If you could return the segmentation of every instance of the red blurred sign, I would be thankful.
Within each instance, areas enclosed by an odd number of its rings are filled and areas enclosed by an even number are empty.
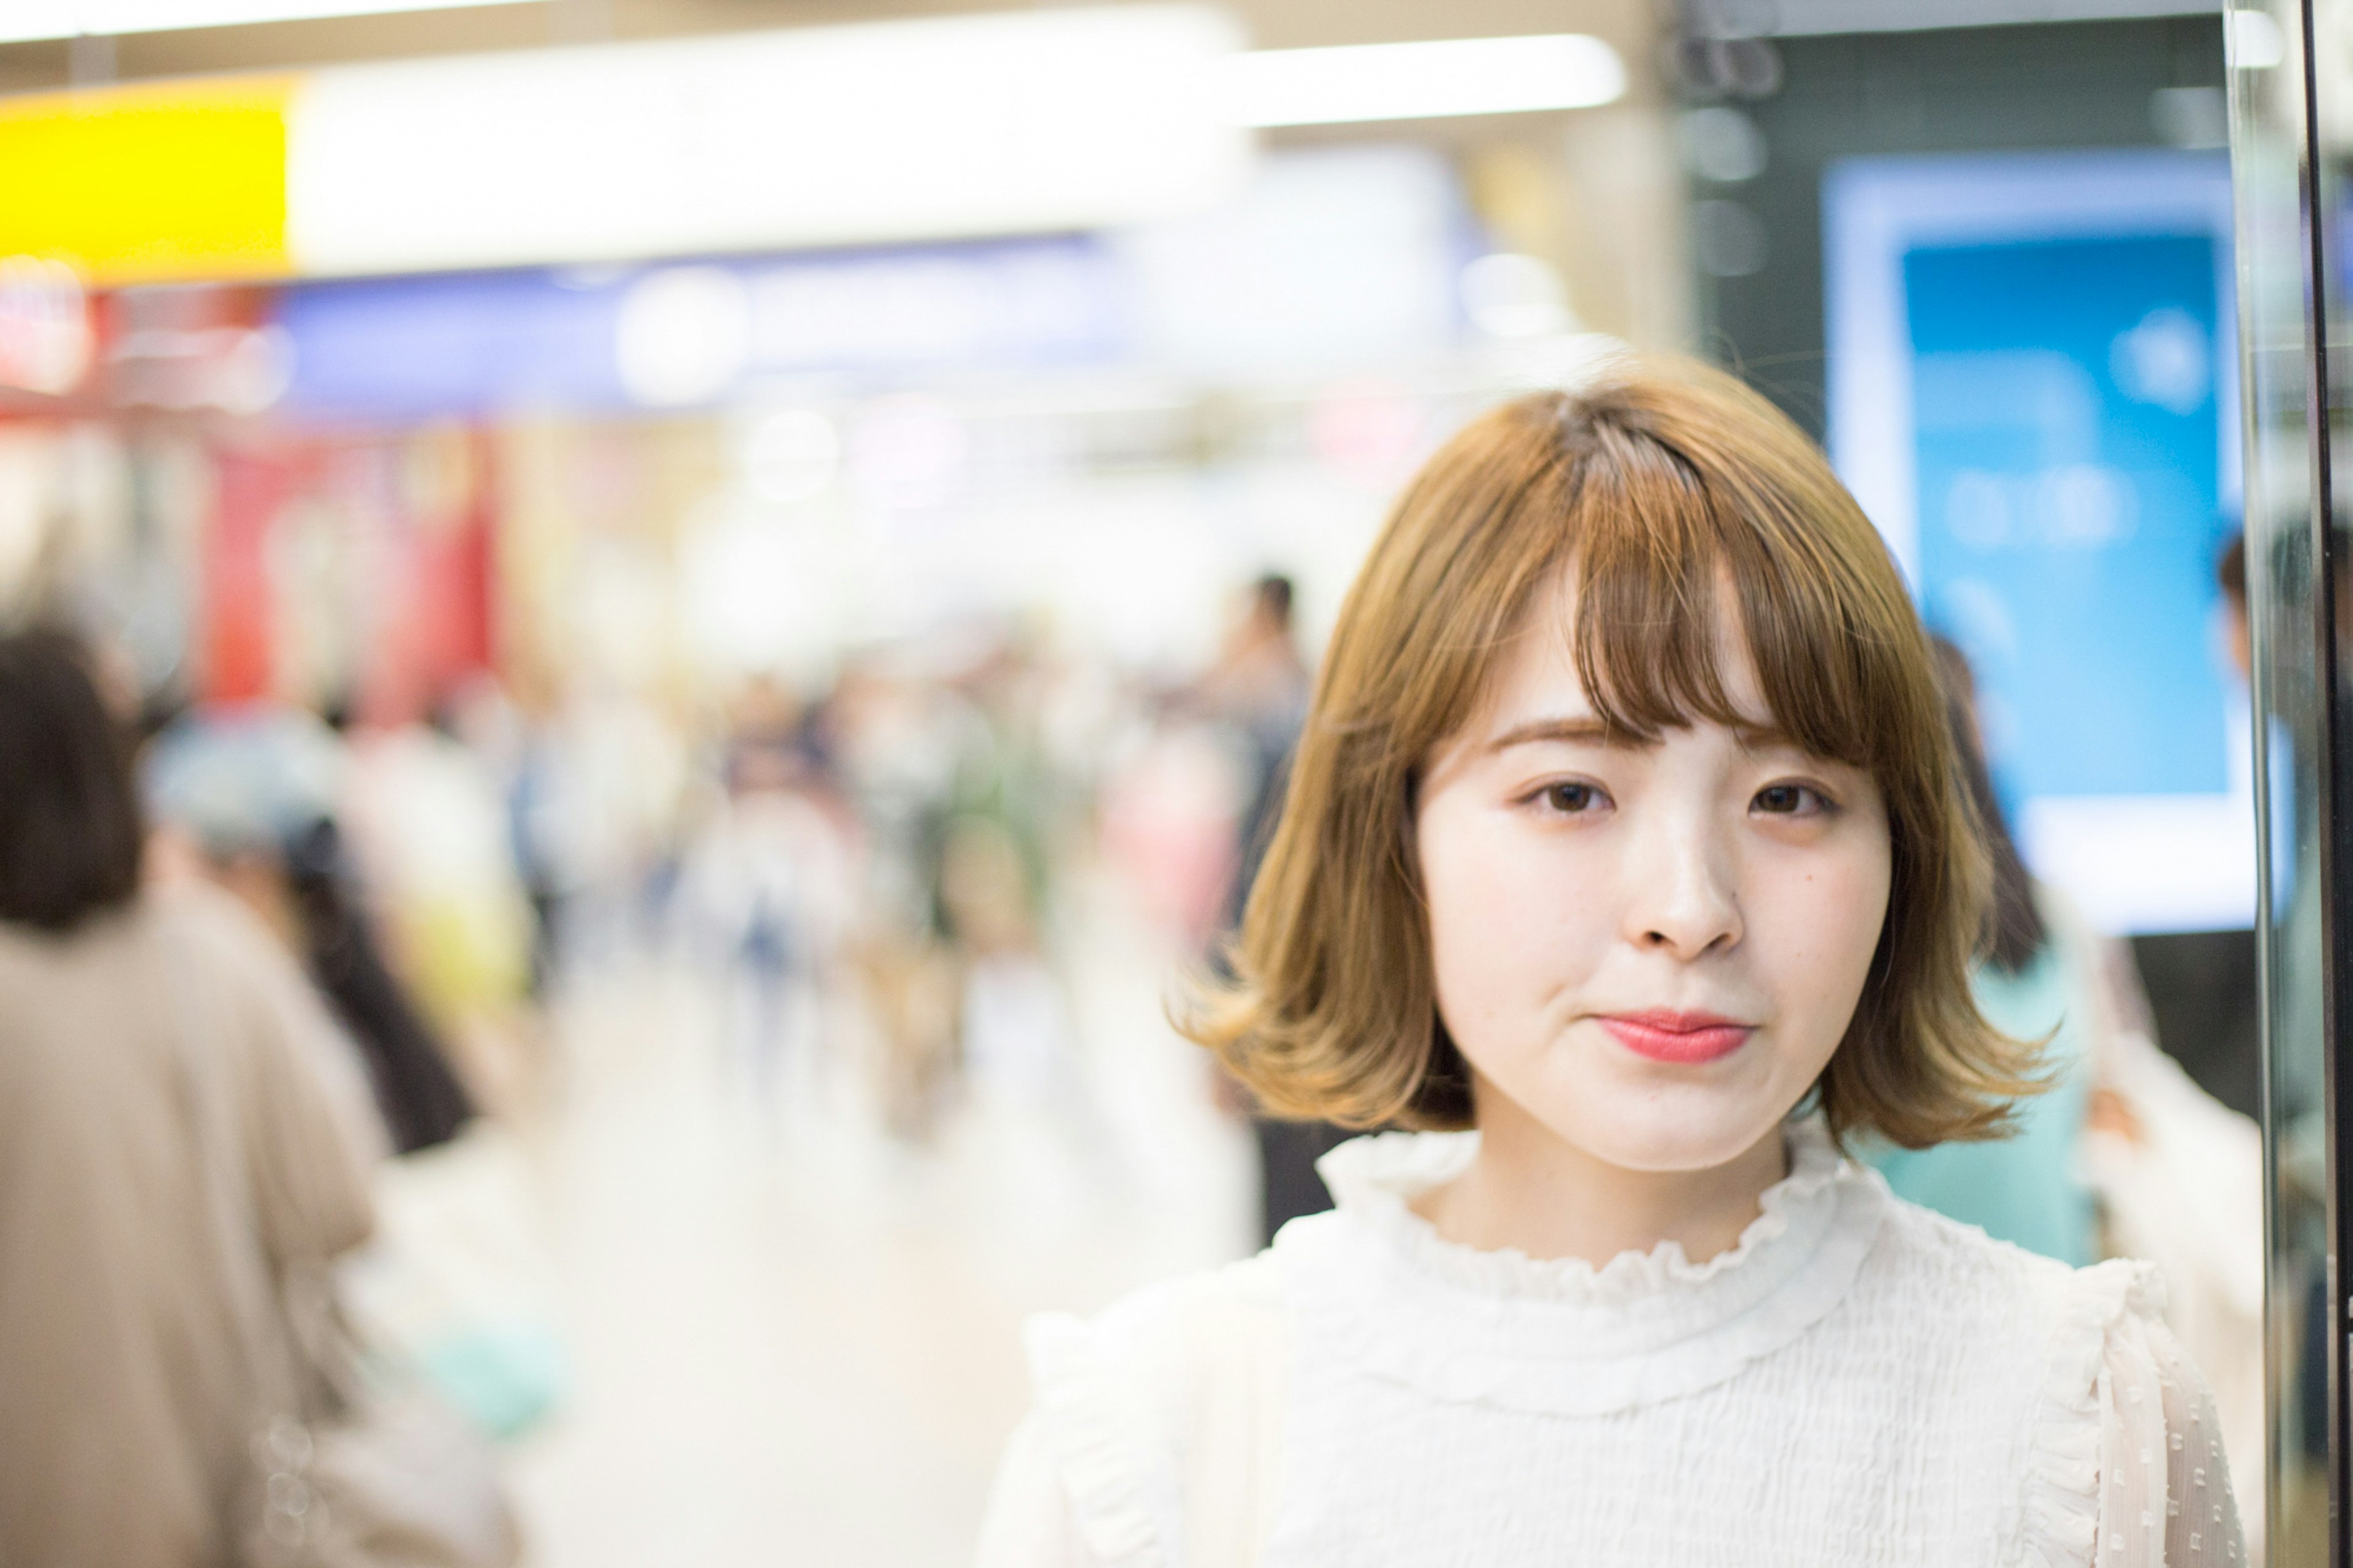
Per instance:
[[[396,725],[424,718],[458,686],[492,667],[496,487],[491,481],[490,440],[480,431],[444,428],[390,437],[290,440],[215,450],[216,496],[204,549],[202,696],[223,702],[269,697],[349,710],[366,724]]]

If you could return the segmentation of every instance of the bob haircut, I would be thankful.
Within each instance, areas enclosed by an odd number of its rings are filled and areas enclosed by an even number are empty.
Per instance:
[[[2034,1091],[2035,1047],[1998,1034],[1976,1009],[1969,970],[1987,931],[1989,861],[1961,778],[1929,643],[1884,543],[1809,438],[1765,400],[1725,374],[1685,361],[1614,360],[1580,389],[1526,396],[1480,416],[1428,462],[1395,506],[1344,604],[1294,761],[1284,806],[1229,959],[1232,979],[1206,987],[1182,1027],[1215,1052],[1271,1113],[1366,1127],[1461,1128],[1472,1121],[1469,1068],[1439,1017],[1413,826],[1419,770],[1480,709],[1502,651],[1526,626],[1544,585],[1572,573],[1575,666],[1600,719],[1631,741],[1704,721],[1754,732],[1754,716],[1736,711],[1716,661],[1719,634],[1744,637],[1776,735],[1811,753],[1868,771],[1885,797],[1893,845],[1890,906],[1857,1012],[1815,1090],[1834,1138],[1866,1130],[1906,1148],[2003,1135],[2011,1098]]]
[[[128,734],[108,708],[96,683],[86,647],[70,635],[51,629],[0,636],[0,921],[63,934],[100,913],[130,903],[140,888],[144,824],[132,772]]]

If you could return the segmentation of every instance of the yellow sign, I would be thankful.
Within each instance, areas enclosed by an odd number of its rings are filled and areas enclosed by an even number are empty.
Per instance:
[[[298,79],[290,77],[198,79],[0,100],[0,254],[56,258],[99,285],[284,277],[291,271],[286,250],[286,106]]]

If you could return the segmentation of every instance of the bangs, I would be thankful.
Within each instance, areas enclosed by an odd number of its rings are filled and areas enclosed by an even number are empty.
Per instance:
[[[1649,437],[1607,429],[1575,473],[1565,539],[1574,574],[1572,651],[1578,675],[1598,716],[1612,730],[1644,742],[1700,721],[1723,725],[1752,742],[1786,742],[1813,755],[1879,772],[1900,742],[1873,719],[1907,707],[1907,689],[1883,605],[1825,551],[1780,488],[1741,474],[1704,473],[1684,456]],[[1738,702],[1723,660],[1745,646],[1764,713]]]

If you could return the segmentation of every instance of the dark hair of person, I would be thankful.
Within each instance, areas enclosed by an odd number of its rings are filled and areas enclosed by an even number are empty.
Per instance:
[[[87,647],[64,632],[39,628],[0,637],[0,921],[65,933],[94,916],[131,902],[140,887],[145,829],[132,763],[130,737],[100,692]]]
[[[1253,585],[1254,599],[1258,607],[1267,614],[1278,628],[1288,630],[1292,623],[1294,586],[1291,577],[1282,574],[1268,574],[1257,579]]]
[[[2247,580],[2244,534],[2233,536],[2218,559],[2216,565],[2216,583],[2224,595],[2243,610],[2247,603]]]
[[[1960,648],[1942,635],[1931,636],[1961,774],[1992,861],[1993,877],[1986,958],[1998,971],[2015,975],[2031,963],[2048,942],[2049,932],[2033,896],[2031,879],[2010,830],[1992,782],[1976,722],[1974,674]]]
[[[406,1154],[449,1142],[474,1114],[474,1105],[449,1067],[446,1050],[391,970],[352,890],[351,875],[336,824],[322,817],[292,836],[283,853],[287,888],[301,927],[306,968],[358,1047],[369,1072],[372,1089],[396,1152]]]

